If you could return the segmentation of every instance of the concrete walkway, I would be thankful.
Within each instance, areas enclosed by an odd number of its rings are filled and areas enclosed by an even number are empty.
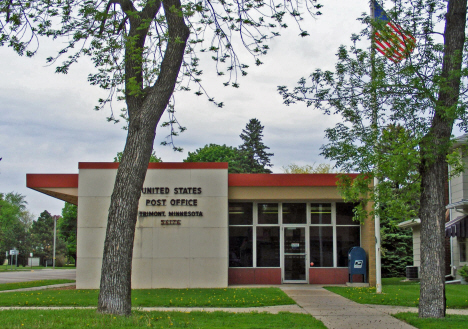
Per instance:
[[[281,289],[293,299],[310,315],[323,322],[326,327],[330,329],[384,329],[413,329],[416,328],[393,317],[382,309],[356,303],[343,297],[328,291],[319,286],[301,286],[299,285],[295,286],[281,286]]]

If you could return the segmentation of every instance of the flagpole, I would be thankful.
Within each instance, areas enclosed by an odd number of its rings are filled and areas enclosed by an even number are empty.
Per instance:
[[[373,84],[375,80],[376,73],[375,66],[375,57],[376,53],[374,35],[375,37],[375,28],[372,24],[371,37],[371,74],[372,94],[371,98],[372,116],[372,123],[374,130],[376,140],[375,141],[375,149],[377,147],[378,125],[378,112],[377,97],[375,87]],[[376,277],[376,293],[382,293],[381,268],[381,245],[380,222],[380,217],[378,213],[379,203],[377,200],[374,207],[375,244],[375,255]],[[377,162],[374,169],[374,189],[377,199],[378,197],[378,193],[377,189],[379,182],[377,175]],[[370,5],[371,19],[375,20],[375,14],[374,1],[370,0]],[[378,152],[374,149],[374,153]]]

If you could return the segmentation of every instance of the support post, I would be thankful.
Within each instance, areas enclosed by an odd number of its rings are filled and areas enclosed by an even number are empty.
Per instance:
[[[376,293],[382,293],[381,270],[381,246],[380,223],[380,217],[378,213],[379,204],[377,201],[374,206],[374,210],[375,214],[374,218],[375,232],[375,250],[376,282]],[[373,92],[371,101],[372,103],[373,120],[372,124],[375,131],[375,148],[374,153],[376,152],[378,137],[378,108],[376,91],[374,85],[371,86]],[[374,34],[375,36],[375,27],[372,25],[371,40],[371,83],[374,84],[376,75],[375,68],[375,54],[376,56]],[[376,194],[377,192],[379,181],[377,177],[378,165],[376,162],[374,170],[374,190]],[[375,14],[374,1],[370,0],[370,9],[372,22],[375,18]],[[375,198],[378,200],[378,193]]]

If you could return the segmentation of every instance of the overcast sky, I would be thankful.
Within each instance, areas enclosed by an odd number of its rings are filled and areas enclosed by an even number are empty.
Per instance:
[[[292,25],[270,44],[271,52],[261,60],[266,64],[259,67],[252,65],[247,76],[242,78],[238,89],[222,86],[224,81],[211,74],[215,66],[205,65],[203,80],[209,94],[226,105],[218,109],[202,97],[198,97],[188,92],[176,93],[177,118],[188,130],[176,139],[177,146],[184,147],[183,153],[174,153],[171,148],[159,145],[169,131],[158,127],[154,148],[164,162],[182,161],[189,152],[210,143],[238,146],[241,142],[239,135],[250,118],[258,118],[264,127],[264,142],[274,154],[272,160],[274,172],[282,172],[281,167],[293,163],[301,165],[327,162],[319,154],[319,148],[324,142],[324,129],[333,126],[339,118],[327,116],[302,104],[285,107],[277,91],[277,86],[282,85],[293,87],[300,77],[307,76],[317,68],[333,69],[335,62],[335,54],[340,44],[349,44],[350,34],[359,32],[362,26],[355,20],[364,12],[368,12],[368,0],[327,0],[323,2],[323,15],[314,19],[307,16],[303,27],[310,33],[309,37],[301,38],[297,29]],[[106,121],[111,111],[93,111],[98,98],[103,96],[102,91],[88,84],[87,77],[92,68],[88,60],[82,60],[66,75],[54,74],[55,67],[45,65],[45,58],[53,54],[57,45],[50,41],[43,41],[39,52],[34,58],[18,57],[10,48],[0,48],[0,158],[0,192],[5,193],[14,191],[25,195],[29,210],[37,217],[42,211],[47,210],[53,215],[61,213],[64,202],[26,188],[26,173],[78,173],[78,162],[99,162],[112,161],[116,154],[124,148],[126,133],[120,124],[115,125]]]

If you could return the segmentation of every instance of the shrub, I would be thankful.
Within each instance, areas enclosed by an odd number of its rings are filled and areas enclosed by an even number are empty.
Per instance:
[[[458,270],[458,274],[463,277],[467,282],[468,280],[468,266],[466,265],[463,266],[463,267]]]

